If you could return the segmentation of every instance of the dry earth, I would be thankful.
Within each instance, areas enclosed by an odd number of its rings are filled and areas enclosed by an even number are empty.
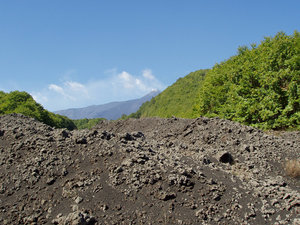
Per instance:
[[[273,135],[267,134],[259,130],[226,120],[202,118],[194,119],[162,119],[154,118],[100,123],[93,130],[71,131],[63,129],[54,129],[35,120],[18,114],[0,116],[0,224],[167,224],[300,224],[300,180],[286,176],[283,165],[286,159],[300,159],[300,131]]]

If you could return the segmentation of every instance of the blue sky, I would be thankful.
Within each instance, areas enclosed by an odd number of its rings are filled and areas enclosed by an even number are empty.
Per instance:
[[[0,0],[0,90],[7,92],[15,90],[27,91],[48,110],[52,111],[62,109],[79,107],[141,97],[154,89],[162,90],[190,72],[200,69],[211,68],[214,64],[227,59],[236,53],[238,46],[259,43],[266,36],[274,36],[279,30],[291,34],[296,30],[300,31],[300,0],[249,1],[239,0],[184,1],[180,0],[153,0],[149,1],[135,0],[102,0]]]

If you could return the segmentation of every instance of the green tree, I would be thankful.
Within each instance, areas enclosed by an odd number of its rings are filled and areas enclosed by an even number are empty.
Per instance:
[[[211,117],[216,116],[237,121],[245,124],[267,129],[276,129],[292,127],[299,127],[300,121],[300,104],[299,100],[300,84],[300,40],[299,32],[295,32],[293,35],[289,36],[282,32],[278,33],[274,38],[268,37],[258,46],[252,44],[252,49],[242,47],[238,49],[238,54],[232,57],[226,61],[216,65],[207,74],[198,95],[199,100],[195,106],[195,114],[198,116],[207,116]]]
[[[20,113],[26,116],[32,117],[48,125],[59,128],[67,128],[71,130],[76,128],[75,124],[71,120],[66,117],[54,114],[44,109],[40,104],[36,103],[32,96],[25,92],[14,91],[7,94],[3,92],[0,92],[0,114]]]

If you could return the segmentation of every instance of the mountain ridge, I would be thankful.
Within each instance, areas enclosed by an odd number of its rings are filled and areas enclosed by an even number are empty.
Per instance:
[[[71,108],[63,110],[55,111],[55,113],[61,115],[66,116],[71,119],[82,119],[86,118],[89,119],[100,118],[104,118],[110,120],[114,120],[119,118],[124,114],[128,115],[134,112],[136,112],[143,103],[150,100],[161,92],[155,89],[146,95],[140,98],[130,100],[122,101],[116,101],[103,104],[99,105],[93,105],[85,107],[79,108]]]

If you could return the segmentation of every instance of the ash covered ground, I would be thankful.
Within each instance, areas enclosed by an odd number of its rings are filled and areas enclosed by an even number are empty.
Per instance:
[[[287,159],[300,159],[300,132],[284,132],[268,134],[256,129],[233,122],[216,118],[181,119],[175,118],[168,119],[150,118],[110,122],[104,121],[91,130],[71,131],[64,129],[55,129],[28,117],[16,114],[0,116],[0,224],[150,224],[300,224],[300,178],[292,178],[286,175],[283,165]]]

